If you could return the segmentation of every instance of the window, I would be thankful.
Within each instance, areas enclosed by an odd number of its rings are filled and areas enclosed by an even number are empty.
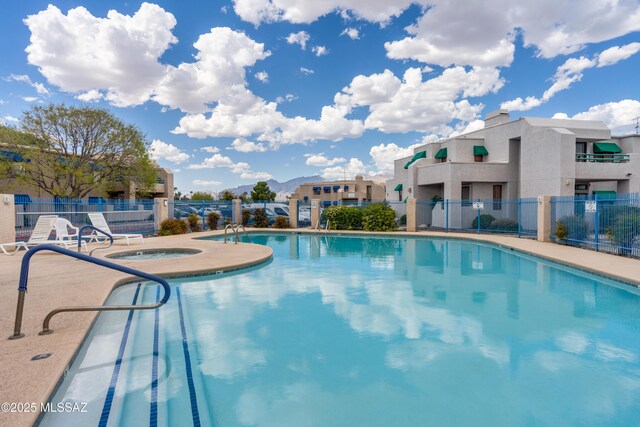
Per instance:
[[[462,204],[463,206],[467,206],[471,205],[470,196],[470,186],[466,185],[461,187],[461,194]]]
[[[400,203],[403,199],[402,198],[402,190],[401,190],[399,191],[398,192],[399,196],[398,201],[400,201]]]
[[[485,156],[481,155],[475,155],[474,157],[474,161],[477,162],[483,162],[483,157]]]
[[[581,162],[585,162],[587,156],[584,155],[587,153],[587,143],[585,142],[576,142],[576,161]]]
[[[372,186],[368,185],[366,188],[366,195],[367,201],[371,201],[372,195]]]
[[[493,188],[493,209],[496,210],[501,210],[502,189],[502,185],[494,185]]]

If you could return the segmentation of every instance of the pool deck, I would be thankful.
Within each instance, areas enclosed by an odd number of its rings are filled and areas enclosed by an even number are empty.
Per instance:
[[[97,316],[97,312],[75,312],[58,314],[50,321],[54,334],[43,336],[39,335],[45,315],[53,309],[63,306],[92,305],[102,305],[116,285],[132,276],[55,253],[43,251],[32,257],[22,327],[25,338],[14,340],[7,339],[13,332],[21,261],[25,251],[12,256],[0,255],[0,331],[0,402],[36,403],[37,413],[7,413],[0,410],[0,426],[28,426],[35,422],[39,414],[40,402],[47,402]],[[177,248],[199,249],[201,253],[174,259],[144,260],[129,261],[106,259],[115,263],[165,277],[178,275],[210,273],[222,270],[226,271],[258,264],[271,259],[272,250],[264,246],[249,244],[225,244],[221,242],[194,239],[195,235],[187,235],[145,239],[144,245],[137,244],[127,245],[118,243],[109,249],[94,252],[95,257],[103,258],[110,253],[152,249]],[[32,361],[34,355],[52,353],[49,358]],[[197,237],[222,234],[222,231],[197,233]]]
[[[90,328],[97,314],[93,312],[59,314],[52,321],[53,335],[38,336],[45,315],[52,309],[67,305],[102,305],[116,285],[127,278],[125,274],[56,254],[43,252],[33,257],[22,330],[26,337],[16,340],[6,340],[13,330],[20,264],[24,251],[14,256],[0,255],[0,309],[3,314],[0,323],[4,336],[0,336],[0,402],[33,403],[37,405],[37,412],[17,413],[0,412],[0,425],[22,426],[33,425],[39,414],[40,402],[47,402]],[[263,246],[247,244],[223,244],[219,242],[193,239],[199,237],[223,234],[219,231],[167,237],[145,239],[144,245],[130,245],[118,244],[108,250],[95,252],[96,256],[102,258],[111,253],[145,249],[187,248],[201,250],[201,253],[172,260],[141,260],[137,261],[111,260],[116,263],[163,276],[197,274],[248,267],[268,260],[272,255],[271,249]],[[394,232],[373,234],[394,237],[415,236],[453,238],[492,243],[630,283],[640,284],[640,260],[611,255],[562,245],[506,236],[435,232]],[[252,229],[261,232],[296,232],[326,234],[326,231],[296,230]],[[328,231],[329,234],[372,235],[364,232]],[[49,358],[33,361],[31,357],[45,353],[53,353]]]

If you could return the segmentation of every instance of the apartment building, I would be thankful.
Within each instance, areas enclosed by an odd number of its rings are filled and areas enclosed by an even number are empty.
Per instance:
[[[314,199],[319,199],[324,206],[343,204],[356,204],[363,201],[370,202],[381,202],[385,201],[385,185],[369,180],[364,180],[363,176],[357,175],[354,180],[345,180],[308,183],[300,185],[290,197],[304,202]]]
[[[395,161],[394,178],[387,182],[387,200],[399,200],[409,196],[420,201],[430,201],[436,196],[444,199],[470,201],[477,199],[491,199],[498,202],[506,198],[525,198],[543,195],[561,196],[568,195],[586,195],[640,192],[640,135],[612,136],[609,128],[599,121],[524,117],[511,121],[507,110],[498,110],[487,115],[483,129],[421,146],[415,149],[413,155]],[[430,218],[423,218],[424,223],[429,223]]]

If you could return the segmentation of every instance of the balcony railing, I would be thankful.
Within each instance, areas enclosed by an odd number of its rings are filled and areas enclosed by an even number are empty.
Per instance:
[[[625,163],[629,161],[629,154],[596,154],[580,153],[576,153],[576,161],[579,162],[607,163]]]

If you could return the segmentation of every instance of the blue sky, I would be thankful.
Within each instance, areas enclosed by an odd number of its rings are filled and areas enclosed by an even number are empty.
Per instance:
[[[251,0],[203,1],[158,1],[151,3],[104,1],[11,2],[4,5],[0,21],[0,118],[8,125],[19,125],[19,117],[35,103],[89,104],[107,109],[145,132],[159,164],[174,169],[178,189],[214,191],[271,177],[281,181],[300,176],[319,174],[331,180],[360,173],[380,179],[390,176],[393,159],[411,154],[415,145],[479,128],[487,111],[508,107],[512,117],[527,116],[594,119],[603,121],[618,133],[630,133],[640,112],[640,33],[640,2],[627,0],[617,2],[558,0],[522,1],[494,0],[465,2],[465,8],[442,0]]]

